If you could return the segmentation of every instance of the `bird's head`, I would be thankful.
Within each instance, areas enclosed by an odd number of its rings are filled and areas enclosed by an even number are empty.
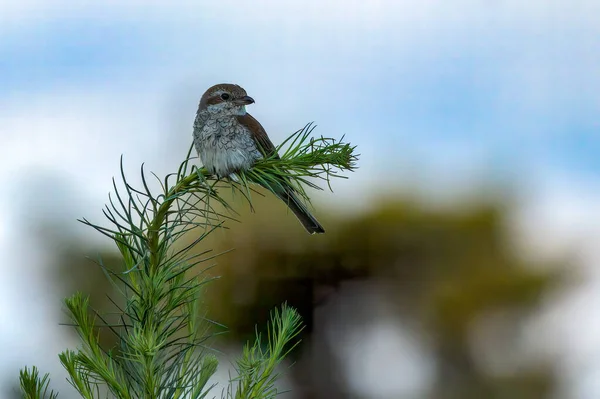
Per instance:
[[[202,96],[199,106],[199,111],[207,111],[212,114],[227,115],[243,115],[246,113],[245,106],[254,103],[253,99],[247,95],[246,91],[240,86],[232,84],[217,84],[208,89]]]

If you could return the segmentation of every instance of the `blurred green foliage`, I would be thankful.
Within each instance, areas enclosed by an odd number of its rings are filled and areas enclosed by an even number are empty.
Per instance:
[[[515,330],[526,316],[535,312],[542,297],[561,284],[560,268],[528,264],[514,252],[506,228],[507,214],[502,204],[482,203],[467,209],[427,209],[415,202],[398,200],[374,205],[371,212],[355,216],[328,217],[327,210],[320,206],[316,214],[328,232],[321,236],[308,236],[291,214],[287,214],[284,205],[269,196],[264,197],[253,194],[254,211],[245,208],[238,217],[244,222],[229,230],[217,231],[204,241],[198,251],[213,248],[215,253],[235,249],[214,260],[219,265],[211,272],[222,277],[208,288],[206,299],[210,317],[230,328],[224,338],[237,341],[252,337],[256,324],[265,326],[269,310],[285,301],[298,310],[306,323],[305,338],[310,337],[315,306],[324,306],[344,281],[385,281],[387,299],[402,323],[419,325],[436,358],[437,382],[431,389],[431,398],[540,398],[548,396],[553,391],[555,376],[551,365],[516,370],[509,376],[491,376],[475,361],[469,345],[471,328],[478,319],[498,310],[514,312],[518,316],[507,321]],[[62,272],[77,277],[77,288],[90,292],[90,282],[99,291],[106,289],[98,283],[99,279],[80,275],[83,265],[71,264]],[[339,386],[339,396],[328,393],[328,397],[344,397],[344,386]],[[326,397],[313,392],[309,397]],[[323,359],[330,369],[332,363]],[[325,370],[333,375],[339,371]]]

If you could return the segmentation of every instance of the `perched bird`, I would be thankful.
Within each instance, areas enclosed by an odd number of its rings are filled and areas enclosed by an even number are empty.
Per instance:
[[[204,166],[209,172],[221,178],[230,176],[236,172],[250,169],[258,159],[262,158],[263,154],[270,156],[276,152],[276,148],[269,138],[265,130],[257,120],[246,112],[246,105],[254,104],[254,99],[248,96],[246,92],[242,87],[232,84],[218,84],[209,88],[202,96],[199,105],[194,124],[193,137],[195,147]],[[309,233],[324,233],[324,229],[298,198],[291,186],[271,188],[279,198],[285,202]]]

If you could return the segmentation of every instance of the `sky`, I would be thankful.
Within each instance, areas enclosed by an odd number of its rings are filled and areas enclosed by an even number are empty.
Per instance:
[[[600,299],[599,250],[595,250],[600,233],[600,101],[600,2],[593,0],[510,0],[491,2],[468,0],[275,1],[148,1],[0,0],[0,184],[7,192],[0,197],[0,256],[10,265],[18,253],[28,226],[40,220],[73,220],[60,228],[80,231],[74,219],[83,215],[99,216],[121,154],[132,171],[143,161],[159,174],[169,172],[185,153],[191,141],[191,127],[199,98],[205,89],[218,82],[239,83],[257,102],[248,109],[263,124],[276,144],[311,120],[317,122],[317,134],[345,138],[359,147],[360,169],[350,180],[337,182],[334,194],[317,194],[317,202],[343,202],[348,209],[368,207],[370,198],[397,188],[410,188],[428,201],[457,201],[473,193],[482,181],[493,180],[516,189],[520,207],[514,211],[514,227],[537,257],[576,248],[584,272],[594,276],[575,296],[556,305],[565,314],[578,314],[583,304]],[[568,371],[571,398],[591,398],[600,395],[600,387],[592,377],[600,372],[600,361],[584,361],[586,355],[600,360],[600,320],[579,343],[573,342],[567,329],[561,342],[574,365]],[[0,310],[0,319],[28,321],[35,318],[9,314],[14,291],[6,289]],[[6,274],[0,284],[20,288],[23,276]],[[17,327],[0,337],[0,346],[22,333]]]

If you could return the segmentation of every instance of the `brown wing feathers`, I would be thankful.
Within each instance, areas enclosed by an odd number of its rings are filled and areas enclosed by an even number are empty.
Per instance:
[[[274,145],[269,138],[265,130],[259,122],[253,117],[249,114],[244,114],[246,115],[237,116],[239,123],[245,126],[249,129],[253,136],[253,138],[258,145],[260,150],[264,152],[266,156],[270,156],[276,153],[276,149]]]
[[[281,189],[275,188],[275,193],[279,198],[285,202],[306,229],[310,234],[319,233],[323,233],[324,229],[317,220],[313,217],[305,206],[298,198],[291,187],[285,187]],[[260,149],[266,156],[270,156],[276,153],[276,148],[269,138],[265,130],[257,120],[249,114],[237,117],[239,122],[247,127],[252,133],[254,139]]]

